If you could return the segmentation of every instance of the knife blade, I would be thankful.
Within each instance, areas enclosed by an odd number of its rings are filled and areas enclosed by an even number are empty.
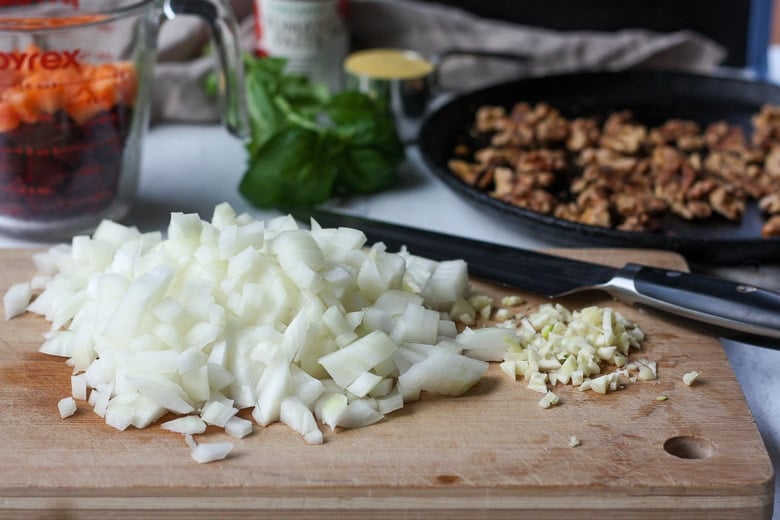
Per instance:
[[[518,288],[551,298],[559,297],[586,290],[604,291],[626,303],[643,305],[717,327],[735,333],[747,335],[722,334],[733,339],[750,341],[752,336],[774,340],[780,339],[780,292],[710,276],[631,263],[619,268],[493,243],[451,235],[319,209],[296,216],[300,220],[313,219],[323,227],[350,227],[363,231],[370,242],[383,242],[391,252],[406,247],[411,254],[438,260],[464,259],[471,275],[489,281]],[[780,341],[761,342],[761,346],[780,349]]]

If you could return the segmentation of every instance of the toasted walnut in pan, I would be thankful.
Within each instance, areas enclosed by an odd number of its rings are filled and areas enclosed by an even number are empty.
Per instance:
[[[734,221],[741,219],[749,202],[755,200],[768,218],[761,232],[766,237],[780,236],[780,108],[766,105],[752,118],[753,130],[749,140],[741,127],[717,121],[702,129],[694,120],[670,119],[655,127],[648,127],[636,121],[630,110],[609,114],[603,122],[594,117],[565,118],[558,110],[546,103],[531,104],[522,102],[510,108],[483,106],[477,112],[471,135],[488,144],[472,153],[460,144],[449,164],[452,172],[466,183],[488,192],[491,196],[528,209],[585,224],[634,231],[657,230],[665,213],[671,213],[688,220],[708,219],[716,215]]]

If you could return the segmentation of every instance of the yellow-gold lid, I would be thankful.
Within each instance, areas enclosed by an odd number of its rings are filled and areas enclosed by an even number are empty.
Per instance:
[[[425,77],[433,71],[433,64],[421,55],[413,51],[396,49],[367,49],[350,54],[345,61],[344,66],[346,72],[355,75],[378,79],[392,80],[399,79],[404,80]]]

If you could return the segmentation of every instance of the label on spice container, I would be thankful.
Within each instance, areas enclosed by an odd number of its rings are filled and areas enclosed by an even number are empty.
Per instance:
[[[348,51],[349,37],[346,18],[347,0],[255,0],[256,45],[255,49],[258,56],[278,56],[288,59],[287,71],[295,73],[308,75],[312,81],[325,83],[335,91],[342,87],[342,65]]]

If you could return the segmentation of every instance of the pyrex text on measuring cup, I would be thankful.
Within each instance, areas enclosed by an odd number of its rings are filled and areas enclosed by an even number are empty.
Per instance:
[[[240,50],[238,44],[236,23],[229,8],[220,0],[0,0],[0,231],[7,234],[37,238],[59,238],[90,230],[104,218],[120,219],[127,211],[135,195],[140,165],[142,140],[148,125],[157,34],[163,22],[185,13],[202,17],[210,28],[219,71],[223,118],[229,129],[239,136],[246,132]]]

